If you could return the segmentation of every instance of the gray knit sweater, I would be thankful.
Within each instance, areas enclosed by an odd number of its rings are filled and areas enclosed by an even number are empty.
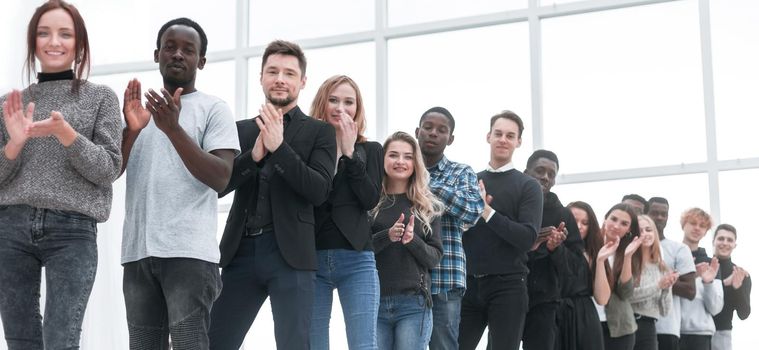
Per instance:
[[[113,90],[105,86],[86,82],[80,85],[79,96],[71,91],[72,80],[55,80],[32,85],[22,91],[24,108],[30,102],[35,102],[34,122],[49,118],[52,110],[59,111],[67,122],[79,133],[75,141],[69,148],[63,147],[54,136],[28,139],[18,158],[12,161],[6,158],[4,150],[9,138],[4,119],[0,119],[0,205],[23,204],[39,208],[75,211],[92,217],[99,222],[104,222],[109,217],[112,199],[112,182],[119,176],[122,159],[120,151],[122,136],[119,102]],[[8,97],[3,95],[0,99],[0,115],[2,111],[2,102]]]

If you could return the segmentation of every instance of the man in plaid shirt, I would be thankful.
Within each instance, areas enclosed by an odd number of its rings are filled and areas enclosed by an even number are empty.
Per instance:
[[[416,134],[423,156],[425,164],[430,174],[430,189],[445,205],[445,210],[441,218],[442,228],[441,232],[444,254],[440,265],[431,271],[432,282],[431,291],[433,299],[433,330],[429,346],[429,350],[448,349],[458,349],[458,341],[461,301],[466,288],[466,261],[462,241],[462,233],[478,219],[484,207],[478,187],[476,174],[470,166],[450,161],[444,155],[445,148],[454,141],[453,133],[455,125],[455,120],[447,109],[440,107],[433,107],[422,115]]]

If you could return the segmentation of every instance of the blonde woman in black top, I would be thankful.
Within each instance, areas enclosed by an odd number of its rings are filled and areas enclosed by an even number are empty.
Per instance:
[[[396,132],[388,138],[384,145],[384,164],[385,176],[382,183],[382,194],[379,204],[370,213],[372,220],[373,241],[380,281],[380,304],[377,329],[378,349],[413,350],[425,350],[431,336],[432,322],[430,283],[429,271],[440,263],[442,256],[442,247],[439,217],[443,206],[428,189],[428,176],[419,147],[412,136],[403,132]]]

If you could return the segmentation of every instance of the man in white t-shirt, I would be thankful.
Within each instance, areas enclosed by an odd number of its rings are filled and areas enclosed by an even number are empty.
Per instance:
[[[222,289],[218,266],[220,256],[216,238],[217,212],[217,193],[223,190],[230,179],[234,157],[240,150],[233,114],[225,101],[195,90],[196,71],[204,67],[207,44],[206,35],[198,24],[186,18],[179,18],[168,22],[159,30],[154,58],[159,67],[164,83],[160,93],[151,89],[145,94],[147,102],[142,106],[140,82],[135,79],[129,82],[124,99],[124,112],[126,123],[122,148],[127,179],[126,212],[122,239],[123,288],[127,313],[130,349],[167,349],[170,334],[173,349],[209,349],[207,333],[210,321],[210,308]]]
[[[667,199],[660,197],[651,197],[648,202],[648,209],[647,213],[655,223],[659,234],[662,256],[668,268],[680,274],[678,281],[672,286],[673,296],[673,307],[667,315],[662,317],[656,322],[657,338],[660,350],[678,350],[681,320],[681,297],[692,301],[696,295],[695,278],[695,265],[689,248],[684,243],[665,238],[664,231],[668,221],[669,205]]]

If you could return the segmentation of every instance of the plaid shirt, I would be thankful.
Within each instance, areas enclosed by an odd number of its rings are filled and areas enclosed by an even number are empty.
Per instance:
[[[439,266],[433,269],[431,273],[432,294],[438,294],[459,288],[466,289],[466,259],[462,243],[462,233],[475,223],[484,209],[484,204],[480,195],[477,180],[477,176],[470,166],[450,161],[444,156],[437,164],[429,168],[431,190],[445,206],[445,210],[441,218],[441,233],[444,254]]]

